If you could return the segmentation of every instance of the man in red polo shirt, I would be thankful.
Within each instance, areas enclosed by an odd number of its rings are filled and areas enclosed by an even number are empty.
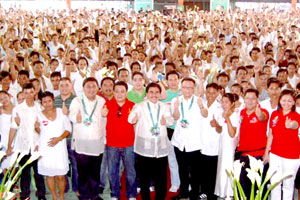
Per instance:
[[[258,103],[258,98],[259,94],[257,90],[253,89],[247,89],[244,95],[245,107],[241,112],[241,118],[239,142],[238,151],[241,153],[240,160],[246,164],[243,167],[241,172],[240,181],[246,195],[247,199],[250,199],[251,187],[251,183],[247,175],[246,168],[249,168],[249,161],[248,154],[258,159],[262,159],[265,151],[265,147],[267,142],[267,128],[268,120],[269,116],[268,111],[260,107]]]
[[[122,160],[125,167],[127,183],[127,197],[131,200],[135,199],[137,191],[136,184],[135,157],[133,149],[134,140],[135,136],[134,129],[133,125],[128,122],[128,117],[134,105],[135,104],[127,99],[127,93],[128,87],[125,82],[120,81],[115,84],[113,89],[114,97],[109,101],[107,101],[102,111],[102,116],[107,117],[106,132],[106,148],[108,168],[108,173],[111,191],[111,200],[120,199],[120,177],[119,175],[120,163]]]

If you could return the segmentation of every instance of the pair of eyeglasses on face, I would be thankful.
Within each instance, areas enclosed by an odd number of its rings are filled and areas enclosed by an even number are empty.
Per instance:
[[[118,108],[118,112],[117,116],[120,117],[122,113],[121,114],[121,109],[123,108],[120,107]]]

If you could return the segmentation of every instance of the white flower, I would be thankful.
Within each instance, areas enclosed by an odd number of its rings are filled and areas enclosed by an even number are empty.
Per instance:
[[[259,170],[262,175],[263,171],[263,167],[264,169],[263,161],[259,160],[258,160],[255,158],[249,155],[248,155],[250,162],[250,169],[256,172]]]
[[[255,183],[255,179],[256,175],[254,175],[258,173],[248,168],[246,168],[248,178],[249,178],[252,184],[253,184]]]
[[[6,154],[6,152],[4,151],[0,151],[0,162]]]
[[[9,200],[13,199],[13,198],[15,195],[15,193],[9,192],[9,191],[5,193],[5,200]]]
[[[266,176],[266,180],[269,180],[276,172],[277,171],[276,168],[272,167],[272,166],[271,164],[267,172]]]
[[[29,154],[28,153],[27,151],[22,151],[18,157],[17,156],[18,160],[17,158],[17,163],[19,163],[24,156]]]
[[[257,183],[258,187],[260,187],[261,186],[262,178],[258,173],[255,173],[255,179]]]
[[[41,153],[36,151],[37,152],[34,152],[32,153],[30,158],[29,158],[25,164],[25,165],[29,164],[38,159],[41,155]]]
[[[236,160],[233,164],[233,174],[234,180],[235,178],[238,182],[239,181],[241,170],[242,167],[244,163],[241,163],[240,160]]]

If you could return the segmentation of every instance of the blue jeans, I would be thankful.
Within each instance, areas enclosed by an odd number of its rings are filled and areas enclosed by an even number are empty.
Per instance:
[[[74,150],[71,149],[71,140],[67,139],[67,144],[68,154],[70,162],[71,168],[71,174],[72,186],[72,190],[75,192],[79,191],[78,190],[78,175],[77,168],[76,159],[74,155]],[[66,186],[68,189],[69,185],[68,181],[67,180],[67,186]]]
[[[111,190],[111,197],[119,198],[120,196],[120,178],[119,174],[120,166],[120,162],[122,159],[126,172],[126,189],[127,197],[130,198],[135,198],[136,196],[137,191],[136,182],[135,159],[135,154],[133,150],[133,146],[128,147],[124,148],[118,148],[106,146],[107,159],[108,169],[109,179]]]

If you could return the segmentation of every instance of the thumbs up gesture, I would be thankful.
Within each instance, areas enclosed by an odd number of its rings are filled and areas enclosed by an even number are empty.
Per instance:
[[[18,127],[20,124],[20,118],[17,112],[16,114],[15,121]]]
[[[179,101],[179,97],[177,97],[175,102],[174,105],[175,108],[179,108],[180,102]]]
[[[81,123],[82,121],[81,111],[79,110],[76,116],[76,119],[77,123]]]
[[[106,105],[104,105],[101,111],[102,118],[103,117],[107,117],[109,111]]]
[[[255,112],[256,116],[259,118],[261,118],[262,114],[262,112],[261,108],[257,105]]]
[[[138,120],[138,116],[137,113],[133,119],[132,118],[132,123],[135,124],[136,124]]]
[[[298,128],[298,124],[296,127],[295,122],[296,121],[294,121],[287,117],[285,123],[286,128],[289,129],[294,129]]]
[[[166,120],[163,115],[160,121],[161,125],[164,125],[162,126],[166,125]]]
[[[213,118],[210,122],[211,127],[216,127],[217,126],[217,122],[213,114]]]

